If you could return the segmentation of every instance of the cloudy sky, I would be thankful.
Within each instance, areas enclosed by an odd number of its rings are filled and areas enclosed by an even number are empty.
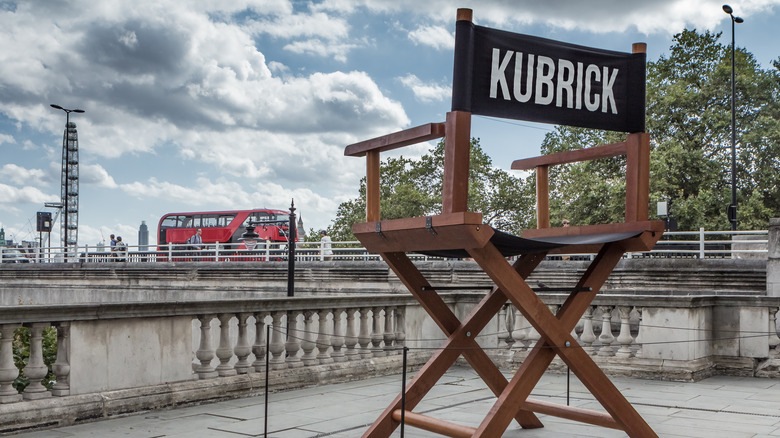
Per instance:
[[[158,220],[165,212],[260,208],[287,209],[293,198],[307,230],[329,227],[339,203],[357,196],[358,181],[364,175],[364,160],[342,156],[347,144],[424,123],[442,121],[450,105],[455,17],[457,7],[471,7],[477,24],[599,48],[630,51],[632,42],[647,42],[649,61],[667,53],[674,34],[687,27],[724,33],[722,41],[731,42],[730,21],[718,1],[696,0],[552,0],[548,1],[346,0],[300,1],[276,0],[87,0],[0,1],[0,172],[0,224],[15,241],[35,239],[35,212],[45,210],[43,203],[59,201],[62,136],[66,115],[48,105],[85,109],[86,114],[72,114],[79,133],[80,179],[79,245],[94,245],[116,232],[135,245],[140,222],[149,224],[152,244]],[[471,130],[498,167],[508,168],[513,159],[536,155],[548,125],[475,117]],[[778,55],[780,0],[731,1],[731,6],[746,22],[737,26],[737,44],[753,52],[766,69]],[[421,146],[402,150],[404,156],[420,155],[428,148]],[[60,241],[57,227],[51,244]]]

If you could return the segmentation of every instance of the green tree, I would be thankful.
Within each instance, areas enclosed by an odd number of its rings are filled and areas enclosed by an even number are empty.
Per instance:
[[[673,213],[681,229],[729,229],[726,210],[731,200],[731,48],[719,43],[720,34],[686,30],[675,36],[669,55],[648,63],[647,84],[647,129],[651,136],[651,203],[664,198],[671,199]],[[777,100],[780,95],[780,62],[774,62],[774,69],[762,70],[752,55],[739,48],[736,53],[737,79],[737,174],[740,229],[766,228],[769,217],[780,214],[780,193],[777,189],[780,176],[780,105]],[[551,219],[567,214],[574,223],[587,224],[620,220],[622,216],[624,189],[624,160],[617,158],[558,167],[551,171]],[[547,153],[621,141],[623,134],[559,126],[545,138],[542,151]]]
[[[653,181],[652,191],[655,198],[666,197],[672,199],[673,211],[682,229],[708,228],[713,229],[729,229],[726,211],[731,199],[731,47],[717,42],[722,34],[698,33],[694,30],[686,30],[676,36],[670,55],[648,65],[648,129],[655,143],[652,160]],[[766,228],[770,215],[780,212],[777,201],[778,143],[777,98],[780,89],[776,64],[774,70],[762,70],[751,53],[739,48],[735,54],[736,75],[737,199],[740,206],[739,213],[740,228]]]
[[[441,210],[441,197],[444,156],[444,142],[440,141],[429,153],[416,160],[401,157],[384,159],[380,166],[380,207],[382,219],[390,219],[438,214]],[[478,139],[472,139],[470,154],[469,193],[469,210],[483,213],[485,222],[503,230],[516,231],[528,225],[534,202],[527,187],[522,180],[501,169],[493,168],[491,160],[482,150]],[[338,207],[337,216],[331,227],[332,237],[337,240],[355,240],[351,228],[353,223],[365,221],[366,177],[361,180],[357,198],[344,202]]]

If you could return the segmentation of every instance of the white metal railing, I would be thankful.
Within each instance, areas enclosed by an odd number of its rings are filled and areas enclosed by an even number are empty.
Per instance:
[[[61,247],[41,248],[37,247],[17,248],[0,247],[0,260],[4,263],[47,263],[158,262],[218,261],[223,262],[248,261],[285,261],[288,257],[287,243],[281,242],[260,242],[250,251],[242,244],[227,244],[218,242],[204,245],[203,249],[198,250],[187,244],[173,244],[143,249],[138,246],[127,246],[124,251],[112,251],[109,247],[84,245],[66,254]],[[746,231],[707,231],[701,229],[697,231],[666,232],[653,250],[648,252],[627,254],[627,258],[750,258],[765,257],[767,253],[768,230]],[[371,254],[357,241],[333,241],[331,245],[332,254],[323,254],[321,242],[296,242],[295,261],[368,261],[381,259],[377,254]],[[441,259],[422,255],[411,255],[416,260]],[[577,260],[583,258],[572,254],[569,259]]]

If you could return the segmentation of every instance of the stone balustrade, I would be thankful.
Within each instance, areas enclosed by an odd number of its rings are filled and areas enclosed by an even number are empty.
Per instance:
[[[360,378],[398,371],[407,337],[408,319],[416,328],[424,325],[424,313],[410,296],[395,295],[353,297],[260,299],[183,303],[114,303],[108,304],[0,307],[0,432],[43,424],[67,424],[77,418],[84,419],[178,404],[245,395],[265,386],[267,371],[270,389],[306,386]],[[14,363],[12,343],[20,328],[30,331],[29,360],[20,370]],[[54,384],[46,386],[48,366],[44,363],[43,330],[56,330],[56,360],[51,366]],[[420,366],[430,353],[426,350],[409,356],[411,366]],[[30,381],[20,394],[12,385],[20,373]]]
[[[286,264],[188,263],[149,266],[45,265],[39,270],[24,265],[0,271],[0,432],[44,425],[58,425],[130,412],[256,394],[267,384],[273,390],[362,378],[400,372],[400,346],[409,347],[409,368],[419,367],[442,342],[443,334],[383,263],[301,263],[296,272],[296,298],[286,298]],[[718,373],[778,377],[776,317],[780,296],[767,296],[766,262],[747,260],[717,261],[685,261],[624,260],[573,332],[580,345],[608,372],[668,379],[696,379]],[[501,366],[517,366],[541,336],[508,304],[476,339]],[[434,285],[487,285],[491,282],[469,261],[417,263]],[[529,281],[558,289],[576,279],[587,262],[544,262]],[[445,293],[442,299],[463,319],[485,294],[476,290]],[[14,363],[11,344],[20,326],[29,331],[30,358],[20,371]],[[43,340],[55,336],[57,345],[54,363],[44,357]],[[557,311],[565,298],[560,294],[542,294],[552,313]],[[11,385],[21,372],[31,382],[21,394]],[[50,368],[54,383],[49,385],[47,374]]]
[[[777,322],[780,299],[773,297],[690,297],[668,296],[661,297],[615,295],[598,296],[571,333],[575,340],[598,364],[612,374],[625,374],[675,380],[696,380],[717,374],[769,377],[780,377],[780,355]],[[522,362],[540,336],[515,307],[507,305],[499,315],[498,343],[504,351],[497,355],[513,367]],[[546,294],[544,298],[552,313],[557,313],[563,302],[564,296]],[[553,366],[564,367],[563,363],[556,359]]]

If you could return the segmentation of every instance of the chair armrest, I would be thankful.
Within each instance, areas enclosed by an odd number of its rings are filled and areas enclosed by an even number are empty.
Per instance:
[[[444,137],[445,133],[445,127],[444,123],[430,123],[405,130],[349,145],[345,149],[345,156],[365,156],[370,151],[374,151],[381,152],[423,142],[438,138]]]
[[[549,166],[579,162],[624,155],[626,156],[626,209],[625,222],[647,221],[648,217],[649,191],[649,135],[645,133],[630,133],[624,142],[599,146],[577,150],[567,151],[532,158],[517,160],[512,163],[511,168],[518,170],[536,169],[537,219],[537,228],[550,228],[549,207],[549,181],[548,170]]]
[[[576,150],[567,151],[535,157],[513,161],[510,169],[521,170],[528,170],[533,169],[539,166],[544,166],[564,164],[586,161],[623,155],[626,155],[627,147],[626,141],[618,143],[611,144]]]

